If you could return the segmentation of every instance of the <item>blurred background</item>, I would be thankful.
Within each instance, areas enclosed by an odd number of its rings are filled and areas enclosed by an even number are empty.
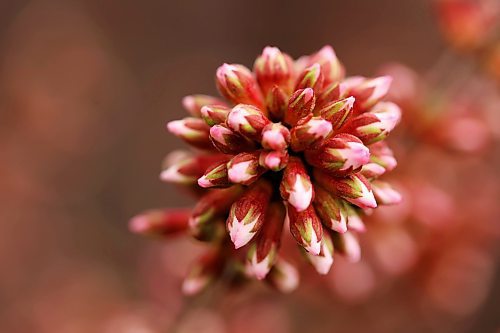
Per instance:
[[[0,299],[0,331],[5,332],[115,332],[138,333],[161,332],[425,332],[500,332],[500,280],[498,262],[500,163],[500,105],[499,100],[500,48],[496,37],[481,39],[485,31],[499,22],[497,0],[490,0],[486,11],[473,11],[479,0],[461,10],[447,10],[447,2],[383,0],[260,1],[132,0],[4,0],[0,1]],[[187,206],[193,203],[174,188],[158,180],[163,155],[185,145],[165,131],[165,122],[185,116],[180,101],[188,93],[215,94],[214,71],[222,62],[241,63],[250,67],[265,45],[276,45],[296,58],[331,43],[350,74],[374,75],[381,72],[393,73],[402,88],[393,94],[403,105],[406,121],[392,140],[400,166],[394,177],[408,200],[400,207],[381,211],[367,236],[364,262],[353,266],[338,259],[330,275],[322,279],[305,272],[298,292],[284,296],[258,285],[235,291],[216,290],[200,299],[185,299],[180,293],[181,279],[191,258],[203,250],[189,240],[153,241],[129,233],[127,219],[143,210],[154,207]],[[476,44],[463,42],[468,35]]]

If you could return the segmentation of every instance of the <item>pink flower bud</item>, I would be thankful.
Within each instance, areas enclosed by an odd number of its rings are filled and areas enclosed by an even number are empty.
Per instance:
[[[197,118],[201,117],[201,110],[204,106],[213,104],[222,106],[226,106],[226,103],[217,98],[210,96],[198,94],[199,95],[193,95],[185,96],[182,100],[182,105],[192,116]]]
[[[396,104],[389,102],[381,102],[373,107],[371,111],[362,114],[354,118],[345,125],[345,131],[359,137],[364,144],[368,145],[385,139],[387,136],[399,122],[401,118],[401,110]]]
[[[389,76],[380,76],[382,77],[373,78],[355,77],[349,78],[344,81],[348,88],[349,95],[353,96],[356,100],[355,107],[358,113],[366,111],[383,99],[388,92],[393,79]]]
[[[250,151],[255,149],[255,144],[250,141],[239,134],[228,128],[224,125],[220,124],[221,125],[215,125],[210,128],[210,139],[214,146],[221,152],[225,154],[236,154],[243,151]]]
[[[387,171],[391,171],[397,166],[397,162],[393,154],[392,150],[388,147],[386,143],[380,141],[376,143],[371,145],[370,146],[370,150],[371,154],[370,158],[371,162],[375,163],[381,166]]]
[[[324,77],[322,73],[320,64],[316,63],[306,68],[299,76],[295,90],[310,88],[313,89],[316,94],[319,94],[323,86]]]
[[[265,218],[265,214],[267,209],[272,192],[272,188],[270,184],[264,181],[262,181],[255,184],[247,190],[245,192],[231,207],[230,213],[227,222],[227,226],[230,237],[236,249],[237,249],[247,244],[261,228]]]
[[[370,153],[369,150],[358,138],[348,134],[338,134],[332,138],[325,140],[319,147],[305,151],[305,156],[308,163],[314,166],[322,169],[332,174],[343,175],[359,170],[363,165],[369,162]]]
[[[314,255],[318,255],[321,251],[321,243],[323,235],[323,229],[320,221],[313,207],[311,206],[300,212],[296,210],[294,206],[287,204],[287,214],[290,224],[290,229],[291,233],[299,245],[300,245],[308,252]]]
[[[361,257],[361,248],[359,242],[354,233],[348,231],[342,234],[338,233],[333,234],[332,238],[334,245],[335,249],[340,253],[344,255],[348,261],[355,263],[360,261]]]
[[[334,102],[347,97],[346,92],[347,87],[342,83],[334,82],[325,87],[322,91],[317,97],[316,108],[322,108],[326,105],[330,103]]]
[[[291,133],[291,146],[292,150],[297,151],[302,151],[306,149],[311,147],[320,142],[327,137],[332,133],[332,124],[328,121],[319,117],[314,117],[310,114],[308,117],[301,119],[297,125],[292,128]]]
[[[287,165],[284,170],[280,187],[280,191],[282,198],[294,207],[299,212],[306,210],[312,201],[314,195],[312,183],[302,161],[297,157],[290,157]]]
[[[350,204],[346,202],[344,202],[344,209],[346,213],[347,217],[347,224],[348,230],[362,233],[366,231],[366,227],[358,212],[358,211],[355,207]]]
[[[400,203],[402,201],[402,197],[400,193],[393,188],[389,183],[377,180],[372,182],[372,186],[375,197],[378,203],[384,205],[391,205]]]
[[[293,291],[298,287],[299,283],[299,274],[296,268],[282,258],[278,257],[277,261],[267,276],[266,280],[272,286],[279,291],[283,293],[289,293]]]
[[[376,163],[372,162],[365,164],[360,171],[361,174],[366,178],[370,180],[378,178],[386,172],[386,169],[380,165]]]
[[[268,94],[266,98],[266,104],[270,119],[277,121],[282,120],[288,108],[288,96],[282,89],[275,85]]]
[[[163,236],[175,234],[185,231],[188,227],[188,221],[191,214],[191,209],[157,209],[155,210],[150,210],[143,213],[132,218],[129,223],[129,230],[138,234],[159,236]]]
[[[347,216],[344,205],[342,199],[334,197],[329,192],[318,186],[315,186],[315,193],[314,206],[317,214],[325,226],[339,233],[343,233],[347,231]]]
[[[208,124],[206,125],[212,126],[223,123],[225,122],[229,113],[231,109],[226,106],[214,104],[209,104],[211,105],[206,105],[202,107],[200,112],[202,119]]]
[[[333,257],[334,251],[334,247],[332,239],[328,232],[324,232],[321,243],[321,250],[318,255],[314,255],[310,253],[307,253],[307,257],[310,262],[314,267],[319,274],[324,275],[328,274],[332,265],[334,260]]]
[[[185,119],[172,121],[167,124],[167,129],[173,134],[182,139],[189,144],[197,148],[204,149],[214,149],[209,139],[209,133],[210,129],[202,119],[196,118],[183,118]]]
[[[221,274],[224,262],[218,250],[214,250],[207,253],[194,262],[190,268],[189,272],[183,282],[182,287],[183,294],[191,296],[201,292]]]
[[[190,156],[188,155],[176,157],[175,161],[168,162],[167,168],[162,171],[160,175],[160,179],[166,182],[181,184],[194,184],[199,177],[204,173],[208,166],[212,165],[220,161],[228,161],[226,156],[219,154],[215,154],[211,155],[204,155]],[[170,155],[166,157],[169,159]]]
[[[342,127],[346,120],[351,116],[353,107],[355,100],[352,96],[344,99],[330,103],[323,107],[318,113],[321,117],[331,122],[334,129],[336,130]]]
[[[266,215],[266,219],[259,234],[247,253],[247,261],[246,270],[250,275],[255,277],[260,280],[264,278],[268,274],[275,262],[277,257],[277,253],[280,246],[282,232],[285,215],[285,207],[280,203],[275,202],[269,205]]]
[[[288,152],[285,150],[281,151],[261,151],[259,158],[259,162],[260,166],[273,171],[279,171],[286,167],[288,163],[289,157]]]
[[[204,188],[215,187],[227,187],[231,185],[228,178],[228,171],[227,164],[229,160],[225,159],[209,167],[206,171],[203,176],[199,178],[197,182],[199,186]]]
[[[246,137],[260,142],[261,138],[262,131],[264,127],[271,123],[267,117],[257,108],[251,105],[237,104],[229,113],[226,122],[229,128],[236,132],[237,132]]]
[[[357,206],[363,208],[375,208],[377,205],[369,182],[361,174],[353,174],[340,178],[334,177],[318,169],[314,169],[314,177],[317,182],[328,191],[337,195]]]
[[[316,53],[310,56],[310,63],[316,63],[320,64],[322,75],[323,73],[325,85],[334,82],[338,82],[343,79],[345,74],[345,70],[343,66],[340,62],[331,46],[327,45],[320,50]]]
[[[232,158],[228,163],[227,168],[228,178],[230,182],[237,184],[247,185],[251,184],[257,180],[266,170],[259,165],[259,158],[260,152],[258,151],[248,153],[241,153]]]
[[[277,47],[269,47],[264,48],[262,55],[257,58],[254,64],[254,70],[258,82],[265,96],[266,96],[274,86],[278,86],[285,91],[289,91],[291,87],[291,81],[293,73],[293,61],[290,56],[281,52]]]
[[[245,104],[250,104],[262,108],[263,106],[263,100],[262,95],[255,79],[251,71],[244,66],[235,64],[224,64],[218,68],[216,74],[216,82],[219,92],[226,98],[236,104],[242,103]]]
[[[310,88],[306,88],[295,91],[290,98],[288,104],[288,109],[284,116],[284,122],[292,126],[296,124],[299,120],[308,115],[311,114],[314,109],[315,105],[315,95],[313,89]]]
[[[270,123],[263,129],[262,134],[262,139],[261,144],[265,149],[276,150],[283,150],[287,148],[290,141],[290,131],[284,126],[279,123]]]

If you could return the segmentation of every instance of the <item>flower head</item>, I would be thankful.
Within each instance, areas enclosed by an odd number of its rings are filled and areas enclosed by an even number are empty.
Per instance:
[[[292,236],[305,253],[305,257],[320,274],[327,274],[332,265],[335,250],[353,261],[359,260],[361,253],[357,234],[364,231],[363,212],[380,204],[396,204],[402,197],[387,183],[376,179],[397,165],[391,151],[383,141],[399,122],[401,113],[397,104],[383,101],[391,82],[391,77],[366,78],[360,77],[344,78],[344,68],[331,47],[325,46],[318,53],[295,60],[275,47],[266,47],[255,63],[252,71],[241,65],[224,64],[217,70],[216,81],[218,89],[227,102],[203,94],[185,97],[183,104],[192,117],[168,123],[168,130],[199,150],[199,155],[187,155],[169,166],[162,174],[162,180],[201,188],[201,196],[189,216],[169,217],[169,210],[137,217],[131,223],[131,230],[141,233],[167,234],[171,231],[188,230],[195,238],[212,243],[214,249],[202,259],[183,285],[188,294],[198,292],[228,267],[241,267],[245,276],[263,280],[283,291],[289,291],[298,285],[298,274],[279,247],[284,233]]]

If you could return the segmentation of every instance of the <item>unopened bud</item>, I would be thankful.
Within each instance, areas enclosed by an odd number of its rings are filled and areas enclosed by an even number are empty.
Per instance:
[[[348,231],[342,234],[338,233],[333,234],[333,237],[332,237],[335,249],[340,253],[344,255],[348,261],[355,263],[360,261],[361,257],[361,248],[358,240],[353,232]]]
[[[226,103],[215,97],[210,96],[206,95],[196,94],[198,95],[193,95],[185,96],[182,100],[182,104],[185,109],[194,117],[200,118],[202,114],[201,110],[204,106],[213,104],[222,106],[222,107],[226,106]]]
[[[307,252],[309,252],[314,255],[318,255],[321,250],[321,243],[323,235],[323,229],[321,223],[312,206],[310,206],[305,210],[298,212],[292,205],[288,204],[287,209],[287,214],[290,224],[290,230],[292,235],[300,246],[301,245]]]
[[[172,121],[167,124],[167,129],[173,134],[182,139],[189,144],[197,148],[202,149],[214,149],[209,139],[209,133],[210,129],[202,119],[189,117],[179,120]]]
[[[271,123],[267,117],[263,114],[261,110],[251,105],[239,104],[232,109],[228,115],[226,122],[229,128],[236,132],[237,132],[246,137],[252,139],[256,141],[260,141],[261,139],[262,130],[269,124]]]
[[[280,191],[282,198],[294,207],[299,212],[307,209],[312,201],[314,193],[312,184],[304,165],[299,157],[290,157],[287,165],[284,170],[280,187]]]
[[[285,293],[289,293],[293,291],[298,287],[299,283],[299,274],[296,268],[282,258],[278,258],[275,264],[269,273],[266,279],[271,285],[279,291]]]
[[[175,234],[185,231],[188,227],[188,221],[191,214],[191,209],[157,209],[155,210],[150,210],[143,213],[132,218],[129,223],[129,230],[135,233],[144,235],[163,236]]]
[[[311,115],[307,117],[302,119],[297,125],[292,128],[291,133],[291,146],[292,150],[297,151],[302,151],[306,149],[311,147],[320,142],[327,137],[332,133],[332,124],[328,121],[319,117],[314,117]]]
[[[334,129],[336,130],[342,127],[346,120],[351,116],[354,103],[355,99],[353,97],[349,97],[344,99],[330,103],[325,106],[319,111],[319,115],[323,118],[331,122]]]
[[[334,247],[332,239],[328,232],[324,232],[321,243],[321,250],[318,255],[314,255],[310,253],[307,253],[308,260],[309,260],[319,274],[326,275],[330,270],[334,260],[333,257],[334,251]]]
[[[261,144],[265,149],[276,150],[284,150],[287,148],[290,141],[290,131],[286,127],[279,123],[270,123],[263,129],[262,134],[262,139]]]
[[[262,55],[257,58],[254,64],[254,70],[258,82],[265,96],[275,85],[289,92],[293,71],[293,61],[290,56],[282,52],[277,48],[268,46],[263,51]]]
[[[306,88],[295,91],[290,98],[288,104],[288,109],[284,116],[284,122],[292,126],[296,124],[299,120],[311,114],[314,109],[316,101],[314,90],[310,88]]]
[[[201,107],[201,116],[203,120],[208,124],[206,125],[212,126],[223,123],[225,122],[229,113],[231,109],[227,106],[212,104]]]
[[[248,139],[230,129],[222,124],[212,126],[210,129],[210,139],[214,146],[221,152],[225,154],[236,154],[243,151],[250,151],[255,148],[255,144]]]
[[[190,268],[189,272],[183,282],[182,287],[183,294],[191,296],[200,293],[218,277],[222,271],[224,262],[218,250],[214,250],[204,255],[194,262]]]
[[[313,89],[315,93],[319,93],[322,90],[324,78],[321,70],[321,66],[317,63],[316,63],[306,68],[299,76],[295,90],[309,88]]]
[[[273,171],[279,171],[286,167],[288,163],[289,157],[287,150],[277,151],[264,151],[260,152],[259,161],[260,166]]]
[[[343,233],[347,231],[347,218],[345,209],[343,204],[342,199],[338,198],[331,194],[329,192],[318,186],[315,186],[315,194],[314,205],[317,214],[325,226],[339,233]]]
[[[263,105],[263,99],[257,83],[251,71],[247,68],[241,65],[233,64],[224,64],[218,68],[216,74],[216,80],[217,88],[224,97],[236,104],[242,103],[245,104],[250,104],[261,108]]]
[[[274,86],[271,91],[267,95],[266,100],[266,104],[270,119],[277,121],[282,120],[288,108],[288,96],[282,89],[277,86]]]
[[[258,151],[248,153],[241,153],[232,158],[228,163],[227,168],[228,178],[230,182],[237,184],[248,185],[256,181],[266,170],[259,165],[259,158],[260,152]]]
[[[378,203],[382,205],[391,205],[400,203],[402,201],[402,197],[400,193],[393,188],[389,183],[377,180],[372,182],[372,186],[375,197]]]
[[[393,79],[389,76],[382,76],[374,78],[352,77],[343,82],[348,86],[349,95],[354,96],[356,99],[355,107],[358,113],[361,113],[368,110],[383,99],[388,92]]]
[[[226,187],[231,185],[228,178],[228,170],[227,165],[228,161],[227,159],[212,165],[208,168],[203,176],[199,178],[197,182],[199,186],[204,188],[217,187]]]

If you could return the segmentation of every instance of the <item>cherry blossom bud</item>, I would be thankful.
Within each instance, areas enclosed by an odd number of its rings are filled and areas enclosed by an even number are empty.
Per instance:
[[[189,117],[181,120],[170,121],[167,125],[167,129],[173,134],[182,139],[189,144],[197,148],[204,149],[214,149],[209,139],[209,133],[210,129],[202,119]]]
[[[224,64],[218,68],[216,74],[216,82],[219,92],[226,98],[236,104],[242,103],[245,104],[250,104],[261,108],[263,105],[263,99],[257,83],[251,71],[244,66],[236,64]]]
[[[356,97],[355,108],[361,112],[369,109],[383,99],[388,93],[393,78],[389,76],[380,76],[382,77],[371,78],[355,77],[349,78],[343,82],[348,86],[349,95]]]
[[[320,92],[323,86],[324,78],[321,69],[321,67],[317,62],[304,70],[299,76],[295,90],[309,88],[313,89],[316,94]]]
[[[333,242],[331,237],[327,231],[323,235],[321,245],[321,250],[318,255],[314,255],[310,253],[307,253],[307,257],[318,273],[322,275],[326,275],[329,272],[334,260],[333,258],[334,248]]]
[[[338,82],[343,79],[345,74],[345,70],[343,66],[337,57],[335,52],[331,46],[327,45],[320,50],[316,53],[310,57],[310,61],[314,63],[318,63],[321,67],[321,71],[324,77],[325,85],[333,82]]]
[[[334,177],[318,169],[314,169],[314,177],[317,182],[328,191],[334,193],[355,205],[361,208],[373,208],[377,207],[373,192],[369,183],[361,174],[353,174],[340,178]]]
[[[287,214],[290,224],[290,230],[292,235],[300,246],[301,245],[306,251],[311,253],[314,255],[318,255],[321,250],[321,243],[323,235],[323,229],[320,221],[313,207],[311,205],[305,210],[298,212],[292,205],[288,204],[287,207]]]
[[[276,85],[285,91],[290,91],[291,81],[293,73],[293,61],[290,56],[281,52],[277,47],[269,47],[264,48],[262,55],[257,58],[254,64],[254,70],[258,82],[265,96],[267,96],[268,92]]]
[[[270,271],[276,260],[278,250],[280,246],[282,230],[285,217],[285,207],[280,203],[275,202],[269,205],[266,215],[266,220],[256,240],[249,249],[247,256],[247,262],[246,269],[249,274],[260,280],[264,278]]]
[[[271,123],[267,117],[257,108],[251,105],[239,104],[232,109],[228,115],[226,123],[230,129],[241,134],[246,137],[260,142],[261,136],[262,131],[265,126]]]
[[[386,138],[387,136],[399,122],[401,118],[401,110],[396,104],[389,102],[381,102],[373,107],[371,111],[362,114],[354,118],[346,124],[345,131],[358,137],[367,145],[377,142]]]
[[[227,227],[231,239],[236,249],[237,249],[247,244],[261,228],[265,218],[265,214],[267,209],[272,192],[272,188],[270,184],[264,180],[255,184],[247,190],[245,192],[231,207],[230,213],[227,222]]]
[[[307,117],[302,119],[297,125],[292,128],[291,133],[291,148],[295,151],[302,151],[313,146],[327,137],[332,133],[332,124],[328,121],[319,117],[314,117],[311,115]]]
[[[306,210],[312,201],[314,195],[313,188],[311,181],[303,163],[298,157],[290,157],[287,165],[284,170],[280,187],[280,191],[282,198],[295,208],[299,212]]]
[[[191,156],[187,155],[183,156],[175,157],[175,160],[168,163],[167,168],[162,171],[160,175],[160,179],[166,182],[181,184],[194,184],[198,178],[202,175],[209,166],[220,161],[227,161],[228,159],[224,155],[218,154],[214,154],[212,155],[203,155]],[[166,159],[170,159],[170,154]]]
[[[299,274],[296,268],[289,263],[283,259],[279,257],[271,270],[267,276],[266,280],[275,288],[279,291],[283,293],[289,293],[293,291],[298,287],[299,283]]]
[[[320,218],[324,225],[329,228],[336,232],[343,233],[347,231],[347,216],[344,205],[341,199],[335,197],[319,186],[315,186],[315,198],[313,203],[317,214]]]
[[[223,123],[225,122],[229,113],[231,109],[226,106],[215,104],[209,104],[211,105],[206,105],[201,108],[201,118],[205,121],[207,125],[212,126]]]
[[[338,233],[333,234],[332,237],[335,249],[346,257],[347,260],[354,263],[359,261],[361,258],[361,248],[359,242],[354,233],[348,231],[342,234]]]
[[[206,170],[205,174],[197,180],[199,186],[204,188],[217,187],[226,187],[231,185],[228,178],[228,170],[227,165],[228,161],[227,159],[212,165]]]
[[[263,129],[262,134],[262,139],[261,144],[265,149],[276,150],[283,150],[287,148],[290,141],[290,131],[286,127],[279,123],[270,123]]]
[[[344,209],[346,213],[347,217],[347,224],[348,230],[359,232],[361,232],[361,233],[366,231],[366,227],[360,216],[357,209],[353,206],[350,204],[346,202],[344,202]]]
[[[211,251],[204,255],[191,265],[189,272],[183,282],[182,287],[183,294],[191,296],[201,292],[219,276],[222,271],[223,265],[223,260],[219,252],[220,251]]]
[[[393,188],[389,183],[377,180],[371,183],[373,190],[374,194],[378,204],[387,205],[391,205],[400,203],[402,201],[402,197],[400,193]]]
[[[306,88],[295,91],[290,98],[288,104],[288,109],[284,116],[284,122],[292,126],[296,124],[299,120],[308,115],[311,114],[314,109],[316,100],[314,91],[310,88]]]
[[[346,120],[351,116],[354,103],[355,99],[353,97],[349,97],[344,99],[330,103],[325,106],[318,112],[321,117],[331,122],[334,129],[336,130],[342,127]]]
[[[189,227],[194,234],[197,234],[199,229],[201,229],[205,224],[213,222],[217,216],[222,215],[228,211],[232,204],[243,192],[243,188],[239,186],[233,186],[226,189],[219,189],[210,191],[199,199],[192,212],[191,218],[189,220]]]
[[[244,185],[248,185],[256,181],[266,170],[259,165],[259,158],[260,152],[258,151],[248,153],[241,153],[232,158],[228,163],[227,167],[228,171],[228,178],[230,182]]]
[[[191,216],[191,209],[158,209],[154,210],[150,210],[143,213],[132,218],[129,223],[129,230],[138,234],[158,236],[162,236],[176,234],[187,230],[189,217]]]
[[[261,151],[259,158],[259,165],[265,168],[276,172],[281,170],[287,166],[289,158],[288,152],[285,150],[281,151]]]
[[[338,134],[332,138],[328,139],[320,146],[315,149],[308,150],[305,152],[305,156],[308,163],[314,166],[322,169],[330,173],[341,175],[347,174],[357,170],[369,161],[370,154],[369,150],[357,137],[347,134]]]
[[[281,120],[284,116],[288,108],[288,95],[282,89],[275,85],[268,94],[266,98],[266,104],[270,119],[276,121]]]
[[[255,148],[255,144],[249,140],[245,138],[239,134],[228,128],[224,125],[220,124],[221,125],[215,125],[210,128],[210,139],[214,146],[221,152],[225,154],[236,154],[242,151],[250,151]]]
[[[202,114],[201,110],[204,106],[209,105],[220,105],[221,107],[225,107],[226,103],[217,98],[210,96],[198,94],[199,95],[193,95],[185,96],[182,100],[182,104],[185,109],[194,117],[200,118]]]

